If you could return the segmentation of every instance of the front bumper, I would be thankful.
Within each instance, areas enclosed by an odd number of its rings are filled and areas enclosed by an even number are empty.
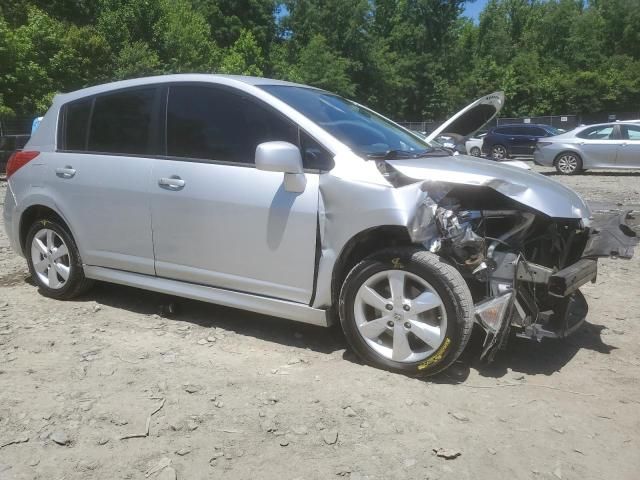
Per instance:
[[[517,337],[540,340],[545,337],[564,338],[577,331],[586,320],[588,305],[579,288],[589,282],[595,282],[597,277],[597,259],[607,257],[631,259],[639,239],[636,219],[630,211],[619,214],[600,214],[593,217],[589,230],[589,235],[581,258],[575,263],[555,272],[549,268],[531,263],[514,256],[512,262],[502,262],[507,264],[500,273],[514,279],[510,289],[503,289],[504,293],[476,305],[476,320],[487,332],[482,357],[491,361],[499,349],[505,345],[511,330],[515,328]],[[531,295],[532,290],[539,293]],[[543,306],[539,299],[544,299]]]

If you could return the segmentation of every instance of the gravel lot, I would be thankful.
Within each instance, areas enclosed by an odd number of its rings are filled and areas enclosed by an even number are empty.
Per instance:
[[[443,375],[423,381],[362,366],[346,349],[340,331],[317,328],[193,301],[178,301],[176,313],[164,314],[171,299],[164,296],[102,283],[79,301],[59,302],[41,297],[28,278],[25,261],[10,250],[3,228],[0,234],[0,479],[192,479],[219,478],[304,479],[467,479],[490,478],[531,479],[637,479],[640,471],[640,299],[638,282],[640,259],[602,261],[597,285],[583,288],[591,307],[587,325],[568,341],[544,341],[539,344],[515,339],[491,366],[478,362],[481,335],[475,335],[465,356]],[[575,188],[599,208],[618,208],[617,204],[640,206],[640,173],[591,172],[580,177],[553,177]],[[461,455],[448,460],[433,453],[442,448]],[[4,199],[6,184],[0,184],[0,198]]]

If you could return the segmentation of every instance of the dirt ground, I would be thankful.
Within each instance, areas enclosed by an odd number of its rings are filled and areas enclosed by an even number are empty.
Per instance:
[[[476,334],[463,358],[443,375],[422,381],[362,366],[346,348],[341,333],[193,301],[179,301],[176,313],[163,313],[171,299],[160,295],[102,283],[78,301],[60,302],[41,297],[28,278],[25,261],[10,250],[3,228],[0,234],[0,479],[214,479],[486,479],[639,479],[640,471],[640,255],[631,261],[609,260],[601,262],[598,284],[583,288],[590,305],[588,322],[571,340],[536,343],[514,339],[491,366],[478,362],[481,336]],[[618,204],[640,206],[640,173],[592,173],[574,178],[552,177],[572,186],[600,208],[618,208]],[[460,455],[448,460],[433,453],[441,448]],[[4,199],[6,184],[0,184],[0,198]]]

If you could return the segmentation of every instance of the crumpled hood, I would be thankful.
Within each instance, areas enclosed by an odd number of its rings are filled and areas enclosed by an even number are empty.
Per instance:
[[[462,155],[456,156],[436,157],[402,160],[387,160],[388,164],[407,177],[418,180],[423,180],[489,187],[510,198],[554,218],[579,218],[586,219],[591,216],[591,210],[582,198],[573,190],[538,173],[502,163],[485,161]]]

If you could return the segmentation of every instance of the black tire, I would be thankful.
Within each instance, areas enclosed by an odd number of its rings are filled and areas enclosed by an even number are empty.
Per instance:
[[[476,157],[480,157],[481,155],[481,151],[479,147],[472,147],[470,151],[470,155]]]
[[[341,289],[339,303],[339,315],[343,331],[349,344],[355,353],[366,363],[376,367],[395,372],[418,376],[432,375],[442,371],[452,364],[459,356],[466,346],[472,331],[474,310],[473,300],[466,282],[458,271],[435,254],[413,248],[394,248],[381,251],[365,259],[355,266],[347,276]],[[445,337],[440,346],[428,357],[412,363],[395,361],[381,355],[370,347],[360,333],[356,324],[354,309],[356,295],[359,289],[368,278],[377,273],[393,269],[401,269],[416,275],[429,283],[440,297],[448,319]]]
[[[555,167],[557,172],[562,175],[574,175],[582,173],[584,171],[583,167],[583,163],[581,157],[577,153],[568,151],[570,152],[563,152],[557,156],[554,162]],[[574,165],[575,163],[575,168],[571,169],[569,165]]]
[[[496,144],[492,146],[490,151],[491,157],[497,160],[505,160],[509,158],[510,156],[508,150],[504,145],[500,144]]]
[[[41,294],[47,297],[62,300],[67,300],[79,296],[93,286],[93,280],[87,279],[84,274],[81,258],[76,243],[66,227],[62,225],[56,220],[45,219],[41,219],[34,222],[27,234],[25,244],[25,255],[27,259],[28,266],[31,277],[38,287]],[[67,246],[69,259],[69,276],[65,284],[59,288],[50,288],[41,281],[34,268],[31,252],[31,246],[35,235],[44,228],[52,230],[61,237]]]

